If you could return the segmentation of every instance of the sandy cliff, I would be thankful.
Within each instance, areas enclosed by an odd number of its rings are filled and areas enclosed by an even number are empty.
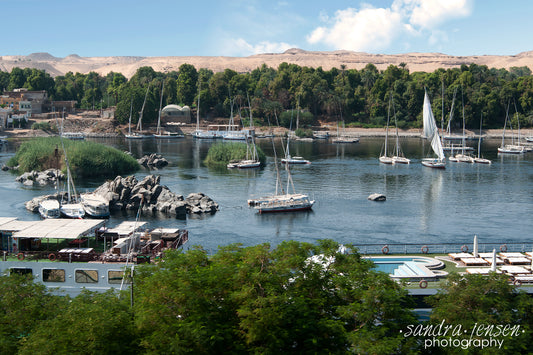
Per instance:
[[[35,53],[27,56],[7,55],[0,57],[0,70],[9,72],[15,67],[44,69],[53,76],[62,75],[68,72],[88,73],[92,70],[104,76],[111,71],[121,73],[130,78],[141,66],[151,66],[154,70],[162,72],[177,71],[180,65],[186,63],[194,65],[197,69],[202,68],[207,68],[217,72],[222,71],[227,68],[240,72],[248,72],[264,64],[270,67],[276,68],[283,62],[296,64],[300,66],[319,67],[328,70],[333,67],[339,68],[344,65],[348,68],[362,69],[369,63],[375,64],[378,69],[386,69],[390,64],[397,65],[405,62],[410,72],[422,71],[431,72],[438,68],[447,69],[473,63],[491,68],[505,68],[526,66],[533,70],[533,51],[525,52],[511,56],[497,56],[493,55],[479,56],[453,56],[437,53],[412,53],[392,55],[374,54],[346,51],[318,52],[290,49],[283,53],[271,54],[262,54],[245,57],[212,57],[202,56],[158,57],[126,57],[122,56],[98,57],[81,57],[75,54],[62,58],[58,58],[46,53]]]

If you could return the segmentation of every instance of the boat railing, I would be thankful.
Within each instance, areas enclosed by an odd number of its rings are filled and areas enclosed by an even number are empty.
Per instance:
[[[353,245],[358,249],[359,253],[364,255],[369,254],[444,254],[462,252],[460,251],[473,253],[473,242],[470,240],[463,243],[398,243],[360,244],[354,243]],[[533,251],[533,243],[517,242],[504,242],[500,243],[478,243],[478,253],[489,253],[494,249],[498,252],[529,252]]]

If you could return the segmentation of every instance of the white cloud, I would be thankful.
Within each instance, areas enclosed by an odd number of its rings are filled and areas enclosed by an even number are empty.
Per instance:
[[[364,50],[376,50],[386,48],[404,27],[402,23],[400,14],[394,12],[389,9],[368,7],[358,10],[351,8],[337,11],[333,19],[333,25],[330,27],[318,27],[307,37],[308,43],[315,44],[320,42],[326,43],[335,48],[359,51]]]
[[[365,4],[359,9],[350,8],[337,11],[334,17],[330,19],[321,12],[320,17],[326,25],[315,28],[307,37],[307,41],[311,44],[321,43],[335,49],[344,49],[358,51],[372,51],[386,49],[394,40],[408,40],[408,36],[425,36],[430,44],[436,44],[447,40],[447,36],[443,31],[439,30],[439,26],[448,21],[458,18],[466,17],[471,14],[474,0],[394,0],[390,8],[376,8]]]
[[[403,3],[412,8],[409,18],[409,23],[415,26],[420,26],[421,28],[432,29],[436,28],[443,23],[455,18],[467,17],[471,14],[473,6],[473,0],[402,0],[396,1],[399,3]]]

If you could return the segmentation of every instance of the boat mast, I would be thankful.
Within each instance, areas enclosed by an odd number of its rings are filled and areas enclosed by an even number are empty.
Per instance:
[[[480,158],[480,150],[481,142],[482,126],[482,114],[481,112],[480,127],[480,128],[478,140],[478,158]]]
[[[142,121],[143,113],[145,106],[147,98],[148,93],[150,86],[151,83],[150,82],[147,88],[147,92],[146,90],[144,101],[141,110],[137,126],[138,131],[142,133],[143,129],[142,128]]]
[[[199,131],[199,119],[200,101],[201,87],[201,83],[199,80],[198,85],[199,85],[198,92],[197,109],[197,115],[196,130]]]
[[[157,130],[156,129],[157,134],[161,134],[161,124],[160,126],[161,116],[162,102],[163,98],[164,82],[164,80],[163,79],[161,92],[160,99],[160,104],[158,117]]]
[[[462,140],[462,153],[464,156],[465,152],[465,143],[466,145],[465,138],[465,124],[464,105],[464,93],[462,88],[462,117],[463,121]]]
[[[128,134],[131,135],[131,124],[132,112],[133,100],[133,96],[132,94],[130,106],[130,111],[128,127]]]

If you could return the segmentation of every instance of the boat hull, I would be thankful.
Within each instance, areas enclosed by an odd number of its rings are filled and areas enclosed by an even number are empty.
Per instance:
[[[422,160],[421,164],[427,167],[438,169],[445,169],[446,167],[446,166],[445,162],[443,162],[435,160]]]
[[[267,207],[258,207],[257,209],[259,214],[268,213],[274,213],[289,212],[293,212],[311,210],[314,203],[314,201],[313,201],[307,205],[303,206],[289,206]]]

